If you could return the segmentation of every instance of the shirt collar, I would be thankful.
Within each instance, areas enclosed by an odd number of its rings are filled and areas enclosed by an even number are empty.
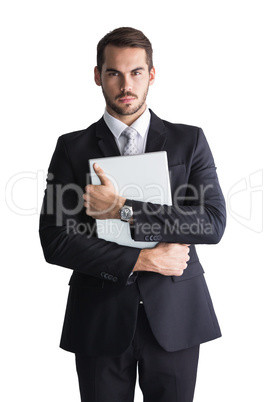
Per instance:
[[[118,139],[124,130],[124,129],[128,127],[126,124],[115,118],[109,114],[105,108],[104,114],[103,117],[105,122],[110,130],[117,139]],[[151,116],[148,108],[146,107],[145,111],[144,112],[131,126],[132,127],[143,137],[145,137],[146,133],[147,133],[150,122]]]

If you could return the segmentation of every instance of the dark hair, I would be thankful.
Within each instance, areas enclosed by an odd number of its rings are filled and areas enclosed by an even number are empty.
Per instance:
[[[107,45],[111,45],[119,47],[124,47],[143,48],[146,52],[146,61],[148,65],[149,72],[153,66],[152,53],[153,53],[152,46],[148,38],[144,35],[142,31],[129,27],[122,27],[113,30],[105,35],[99,42],[97,46],[97,66],[100,74],[104,63],[104,50]]]

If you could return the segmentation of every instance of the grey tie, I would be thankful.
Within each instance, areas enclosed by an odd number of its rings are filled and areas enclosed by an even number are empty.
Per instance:
[[[127,138],[127,142],[123,150],[123,155],[133,155],[138,154],[137,143],[137,132],[134,128],[130,127],[127,127],[122,133],[123,136]]]

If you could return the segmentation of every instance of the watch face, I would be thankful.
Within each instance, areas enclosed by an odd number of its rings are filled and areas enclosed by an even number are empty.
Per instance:
[[[124,207],[123,209],[122,207],[121,214],[121,219],[129,219],[131,217],[132,213],[130,208],[126,207]]]

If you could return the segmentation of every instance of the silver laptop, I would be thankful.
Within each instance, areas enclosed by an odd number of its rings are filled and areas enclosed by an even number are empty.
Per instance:
[[[97,185],[101,183],[93,168],[93,165],[96,161],[104,171],[106,175],[112,182],[117,192],[122,196],[129,199],[160,204],[172,205],[172,201],[169,175],[167,159],[167,154],[164,150],[159,152],[148,153],[137,155],[109,157],[92,159],[88,160],[91,174],[91,183]],[[118,219],[100,220],[96,219],[98,237],[110,241],[123,245],[139,248],[150,248],[155,246],[158,242],[136,242],[131,237],[129,224]]]

